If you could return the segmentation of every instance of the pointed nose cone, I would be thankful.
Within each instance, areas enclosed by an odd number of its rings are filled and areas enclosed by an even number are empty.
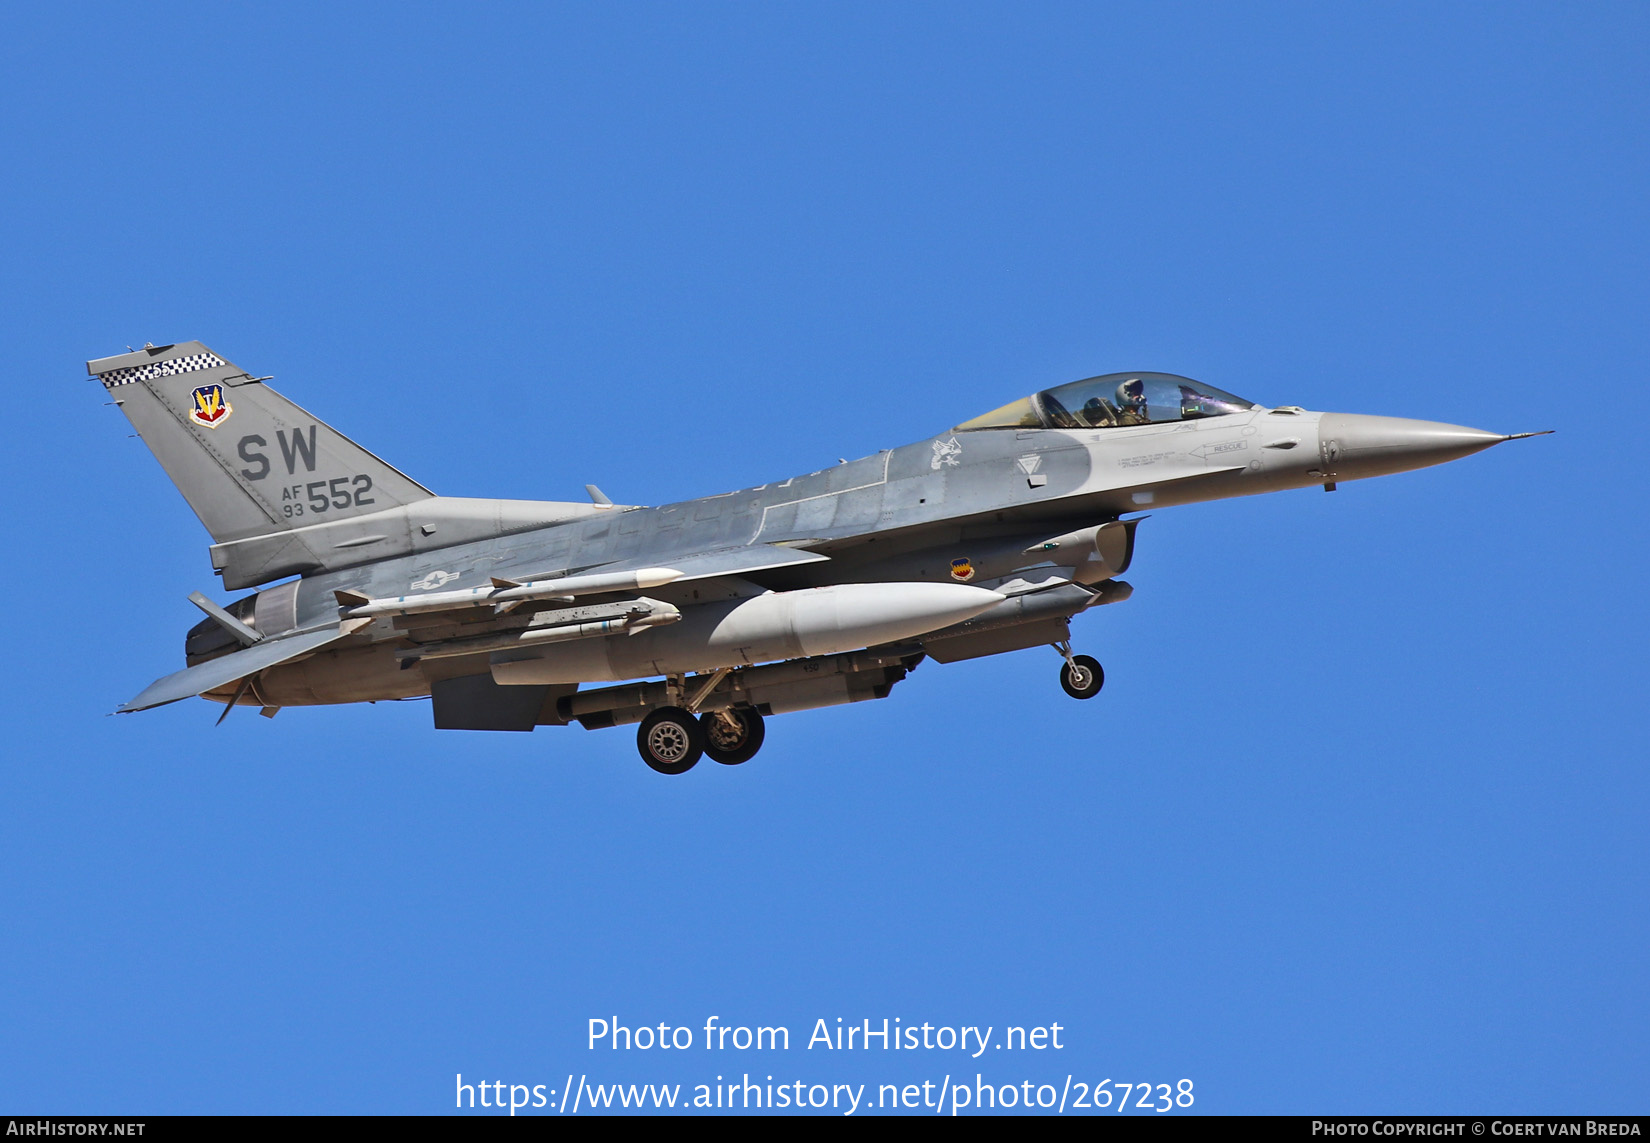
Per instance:
[[[1325,472],[1347,479],[1388,474],[1439,464],[1475,453],[1511,438],[1503,434],[1444,423],[1389,417],[1331,413],[1323,415],[1319,423],[1320,456],[1326,466]]]

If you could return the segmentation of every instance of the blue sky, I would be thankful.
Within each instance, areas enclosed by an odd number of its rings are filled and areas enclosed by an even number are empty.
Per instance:
[[[1645,482],[1634,440],[1645,379],[1650,15],[1638,4],[1585,5],[978,5],[62,6],[12,13],[0,43],[0,315],[11,350],[4,400],[11,653],[0,664],[7,742],[0,768],[0,1110],[24,1112],[435,1112],[450,1108],[455,1076],[561,1088],[566,1077],[692,1085],[743,1072],[816,1082],[1195,1080],[1199,1111],[1642,1113],[1648,1110]],[[1075,643],[1108,667],[1099,700],[1068,700],[1049,650],[919,670],[886,701],[775,718],[759,760],[664,780],[641,766],[629,732],[435,733],[424,703],[288,710],[271,722],[192,702],[119,719],[104,714],[179,663],[192,589],[215,591],[201,528],[81,365],[138,343],[201,339],[442,494],[574,499],[593,481],[620,502],[655,503],[756,484],[913,440],[1046,385],[1129,367],[1181,372],[1261,402],[1558,433],[1415,474],[1159,513],[1141,527],[1132,600],[1080,619]],[[799,1046],[817,1018],[953,1025],[1063,1025],[1060,1051],[833,1055]],[[590,1052],[585,1022],[703,1023],[788,1025],[791,1053]]]

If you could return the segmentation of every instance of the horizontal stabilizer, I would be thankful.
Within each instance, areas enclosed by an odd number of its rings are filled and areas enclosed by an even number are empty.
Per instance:
[[[185,669],[158,680],[133,699],[119,707],[116,713],[126,713],[147,709],[205,693],[279,664],[313,652],[345,636],[336,625],[322,629],[276,639],[264,639],[250,647]]]

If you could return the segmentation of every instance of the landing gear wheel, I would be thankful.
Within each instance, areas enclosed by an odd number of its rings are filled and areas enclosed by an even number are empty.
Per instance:
[[[1074,655],[1061,667],[1060,684],[1067,694],[1076,699],[1089,699],[1098,694],[1104,685],[1104,672],[1098,661],[1088,655]]]
[[[685,773],[697,763],[704,749],[704,741],[699,724],[692,714],[682,708],[666,706],[655,710],[640,723],[637,736],[638,748],[644,762],[656,772],[669,775]]]
[[[717,712],[708,712],[700,716],[700,728],[704,744],[704,753],[715,762],[726,765],[737,765],[747,761],[759,751],[765,738],[765,726],[761,715],[753,708],[746,707]]]

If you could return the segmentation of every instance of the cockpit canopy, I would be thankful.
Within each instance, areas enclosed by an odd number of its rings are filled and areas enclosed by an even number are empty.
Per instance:
[[[1006,428],[1092,429],[1187,420],[1245,412],[1260,406],[1229,393],[1185,377],[1160,373],[1117,373],[1082,380],[1046,390],[956,426],[957,431]]]

